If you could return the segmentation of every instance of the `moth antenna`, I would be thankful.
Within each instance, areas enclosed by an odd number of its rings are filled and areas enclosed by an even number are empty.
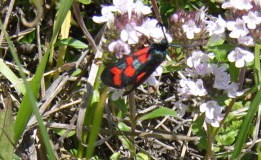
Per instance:
[[[165,39],[168,44],[168,41],[166,35],[164,31],[164,27],[163,24],[158,24],[160,25]]]
[[[200,44],[186,45],[173,44],[169,44],[169,46],[174,47],[185,48],[189,48],[194,47],[202,45]]]
[[[153,9],[155,15],[157,20],[158,20],[158,26],[159,24],[161,28],[165,39],[167,43],[168,43],[166,35],[164,31],[164,27],[163,23],[162,18],[159,11],[156,0],[151,0],[152,5]]]

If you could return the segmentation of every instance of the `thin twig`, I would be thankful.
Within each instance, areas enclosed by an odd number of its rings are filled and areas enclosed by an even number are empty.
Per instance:
[[[176,135],[172,132],[168,133],[164,132],[143,132],[135,131],[134,133],[132,132],[126,131],[122,131],[107,129],[101,128],[100,131],[101,134],[106,135],[111,135],[116,136],[120,135],[131,136],[137,136],[141,138],[154,138],[167,140],[186,141],[196,141],[196,142],[200,140],[200,137],[193,137],[181,135]],[[45,123],[47,127],[51,128],[60,129],[67,129],[68,127],[72,129],[70,130],[75,130],[76,128],[76,126],[71,126],[67,124],[63,124],[57,123],[51,122],[53,123]],[[93,128],[84,127],[84,131],[88,132]]]
[[[156,17],[156,18],[160,24],[163,24],[162,18],[159,11],[156,0],[151,0],[152,5],[154,13]]]
[[[43,8],[43,0],[33,0],[32,2],[36,9],[36,15],[34,20],[30,22],[28,22],[25,18],[23,12],[21,16],[21,21],[23,25],[30,28],[34,27],[40,23],[42,18],[43,18],[43,14],[44,16],[43,11],[44,13]]]
[[[97,51],[98,50],[94,40],[91,35],[88,31],[83,20],[82,15],[81,17],[79,6],[77,2],[75,0],[73,3],[73,12],[78,23],[84,34],[85,34],[88,41],[92,47],[94,51],[95,54]]]
[[[8,24],[8,23],[11,13],[12,12],[15,1],[16,0],[11,0],[9,5],[5,19],[5,20],[1,29],[2,31],[0,37],[0,47],[1,45],[3,40],[4,34],[4,30],[5,32],[6,27]]]
[[[130,112],[131,126],[131,130],[134,134],[135,131],[136,125],[136,112],[135,97],[135,93],[133,90],[128,96],[129,100]],[[134,157],[136,152],[135,143],[135,137],[133,134],[130,138],[132,142],[131,147],[131,156]]]
[[[39,57],[39,61],[41,61],[43,55],[42,53],[41,46],[41,42],[40,35],[41,37],[40,32],[40,25],[37,25],[36,27],[37,41],[37,48]],[[46,88],[45,89],[45,84],[44,75],[41,80],[41,96],[43,97],[45,96],[45,92]]]

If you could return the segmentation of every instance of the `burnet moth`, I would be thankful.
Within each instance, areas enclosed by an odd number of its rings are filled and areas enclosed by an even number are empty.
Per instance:
[[[160,24],[162,28],[162,29],[165,39],[163,40],[159,43],[154,43],[150,45],[151,46],[139,50],[133,54],[124,58],[123,58],[116,62],[106,67],[103,71],[101,75],[101,79],[104,84],[111,87],[118,89],[127,88],[125,87],[131,88],[125,92],[125,95],[129,93],[143,83],[156,69],[164,60],[166,56],[167,52],[168,51],[166,51],[169,45],[164,32],[162,24]]]

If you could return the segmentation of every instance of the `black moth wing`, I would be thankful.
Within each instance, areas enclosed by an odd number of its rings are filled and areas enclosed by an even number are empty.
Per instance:
[[[127,87],[131,88],[125,93],[125,95],[129,93],[145,81],[156,69],[164,60],[166,55],[166,50],[168,46],[168,45],[165,41],[161,43],[155,43],[150,46],[148,52],[144,53],[143,54],[138,56],[136,55],[135,54],[122,59],[117,62],[112,64],[105,68],[103,72],[102,71],[101,79],[104,84],[108,86],[110,86],[114,88],[121,89]],[[130,57],[133,59],[133,63],[131,64],[135,70],[135,72],[133,76],[129,77],[124,74],[123,74],[127,68],[128,66],[125,60]],[[121,81],[121,85],[116,85],[114,79],[115,74],[111,73],[111,69],[115,67],[117,67],[120,71],[121,69],[121,74],[118,74]],[[143,55],[144,54],[148,54],[147,56],[147,60],[143,63],[142,63],[138,61],[138,57]]]
[[[136,88],[146,80],[157,68],[164,60],[167,52],[166,51],[167,47],[168,49],[168,44],[164,42],[162,43],[156,44],[156,43],[151,45],[149,50],[147,54],[148,54],[148,58],[146,62],[141,64],[136,68],[136,72],[134,76],[131,78],[129,86],[130,89],[129,90],[125,92],[125,95],[130,93],[130,92]],[[144,73],[144,75],[140,79],[137,77]],[[128,77],[123,77],[123,79],[126,78]],[[135,67],[135,64],[134,65]]]
[[[119,85],[121,86],[115,84],[113,80],[114,75],[111,71],[111,70],[113,67],[117,67],[122,70],[124,70],[125,67],[126,69],[127,64],[126,66],[125,60],[124,58],[112,64],[107,66],[103,71],[101,75],[101,79],[104,84],[111,87],[119,89],[125,88],[127,86],[125,85]]]

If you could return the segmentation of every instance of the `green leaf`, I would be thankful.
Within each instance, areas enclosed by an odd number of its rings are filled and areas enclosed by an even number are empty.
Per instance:
[[[15,89],[20,93],[25,94],[25,87],[21,80],[21,79],[18,78],[12,71],[4,62],[1,58],[0,60],[0,73],[4,76],[13,84]]]
[[[13,143],[14,139],[13,128],[12,108],[11,106],[7,106],[5,109],[0,111],[0,149],[0,159],[4,159],[8,160],[9,159],[13,159],[13,152],[14,148]]]
[[[77,68],[72,74],[73,77],[77,77],[82,71],[81,69]]]
[[[21,43],[29,43],[29,44],[33,43],[33,42],[35,39],[35,31],[31,31],[33,32],[27,34],[27,35],[18,41]]]
[[[63,39],[58,41],[55,45],[56,46],[69,46],[73,48],[80,49],[84,49],[89,48],[87,47],[89,46],[84,43],[78,40],[71,38],[66,38],[68,39]]]
[[[240,73],[240,69],[235,67],[235,63],[231,63],[229,66],[229,71],[231,79],[233,82],[237,82],[238,81],[238,77],[241,75],[239,75]]]
[[[118,128],[122,131],[131,131],[131,128],[124,123],[123,122],[119,122],[118,124]]]
[[[227,133],[226,134],[217,136],[217,137],[216,139],[219,145],[232,145],[233,142],[234,144],[235,139],[238,134],[238,131],[231,131]]]
[[[151,158],[147,157],[149,156],[143,153],[139,152],[140,153],[137,153],[135,157],[137,157],[134,159],[141,160],[148,160]]]
[[[213,52],[215,54],[215,58],[220,62],[225,62],[229,61],[227,59],[227,55],[230,51],[234,49],[234,46],[232,45],[226,44],[222,44],[224,45],[219,45],[211,47],[208,47],[210,48],[206,51],[211,52]]]
[[[212,36],[209,40],[207,45],[209,46],[213,46],[222,45],[224,43],[225,39],[223,38],[219,38],[219,39],[214,36]]]
[[[161,107],[145,115],[141,116],[138,120],[142,121],[144,120],[153,119],[159,117],[167,116],[171,116],[175,117],[177,113],[175,113],[177,112],[173,110],[165,107]]]
[[[54,129],[54,130],[58,135],[63,136],[64,136],[64,134],[68,131],[65,129],[61,129],[57,128],[59,129]],[[76,131],[70,131],[67,135],[66,133],[66,138],[68,138],[74,135],[75,135]]]
[[[131,141],[127,138],[125,137],[127,136],[118,136],[118,137],[122,143],[123,147],[130,150],[132,147],[132,145]],[[123,122],[119,122],[118,124],[118,128],[122,131],[131,131],[131,128],[124,123]]]
[[[256,95],[250,106],[247,114],[244,119],[243,123],[241,127],[238,135],[236,141],[233,152],[231,160],[232,159],[237,159],[240,154],[244,144],[246,143],[247,136],[252,125],[251,126],[254,116],[256,115],[257,111],[260,106],[261,100],[261,90],[259,90]]]
[[[52,36],[50,45],[44,55],[39,65],[37,65],[37,69],[33,79],[32,80],[29,85],[27,81],[26,82],[26,77],[21,68],[21,64],[19,61],[17,54],[15,53],[15,49],[11,48],[13,46],[11,43],[10,39],[8,39],[8,36],[5,36],[9,44],[9,47],[13,56],[15,60],[18,65],[19,69],[19,71],[22,77],[26,87],[26,93],[21,103],[19,110],[17,114],[16,120],[14,124],[15,143],[17,143],[19,139],[23,133],[29,120],[31,116],[32,112],[34,112],[40,131],[49,159],[55,159],[55,157],[53,149],[51,146],[49,137],[40,115],[39,110],[39,109],[36,104],[37,103],[36,98],[39,92],[41,81],[47,62],[49,55],[52,61],[53,57],[54,44],[57,38],[59,31],[64,20],[66,14],[70,9],[73,1],[71,0],[60,0],[60,4],[53,27],[53,34]]]
[[[204,116],[202,115],[200,116],[199,116],[193,124],[192,127],[192,132],[194,133],[198,136],[202,136],[202,132],[204,134],[205,133],[202,127],[204,123]]]
[[[114,153],[113,153],[111,157],[110,155],[110,160],[119,160],[120,158],[120,153],[118,152]]]
[[[86,5],[91,3],[91,0],[76,0],[79,2]]]
[[[203,126],[204,122],[204,118],[205,118],[203,114],[200,116],[199,116],[193,124],[192,127],[192,132],[196,134],[197,136],[201,137],[199,143],[196,145],[200,148],[198,149],[206,149],[207,145],[207,136],[205,131],[202,126]]]
[[[101,96],[99,96],[99,94],[98,90],[95,90],[93,93],[92,102],[95,102],[96,105],[95,110],[93,114],[92,129],[91,127],[90,133],[88,139],[88,149],[86,154],[86,158],[89,159],[92,157],[95,148],[95,144],[98,136],[102,121],[103,116],[103,112],[107,97],[107,91],[103,91],[101,94]]]

